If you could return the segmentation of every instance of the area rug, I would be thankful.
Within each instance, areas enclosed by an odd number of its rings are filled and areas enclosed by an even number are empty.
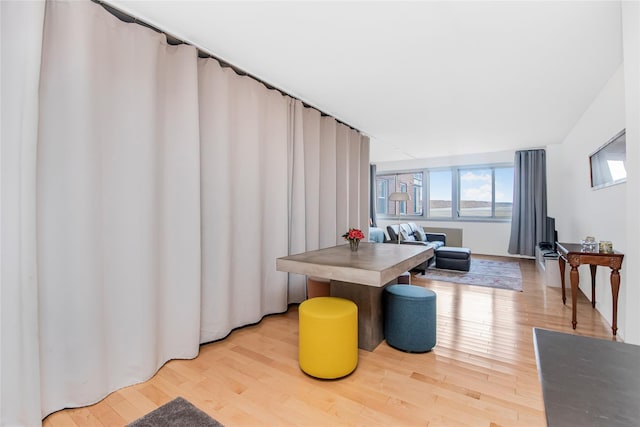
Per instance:
[[[223,427],[223,425],[199,409],[183,398],[179,397],[127,425],[127,427],[197,427]]]
[[[434,280],[458,283],[462,284],[489,287],[522,291],[522,278],[519,263],[506,261],[478,260],[472,259],[469,272],[441,269],[433,267],[428,268],[424,274],[419,274],[415,277]]]

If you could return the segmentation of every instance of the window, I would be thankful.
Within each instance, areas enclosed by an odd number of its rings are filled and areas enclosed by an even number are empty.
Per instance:
[[[414,216],[421,216],[423,213],[422,192],[423,194],[423,172],[409,172],[398,174],[381,174],[376,176],[376,204],[377,214],[392,216],[398,215],[398,212],[403,215]],[[411,202],[393,202],[388,200],[389,195],[393,192],[407,192],[410,196]]]
[[[382,173],[376,177],[377,187],[377,213],[384,216],[406,215],[412,217],[421,217],[434,220],[483,220],[496,221],[511,220],[513,192],[513,173],[514,169],[512,165],[484,165],[471,167],[454,167],[392,173]],[[411,195],[411,202],[402,202],[396,203],[388,201],[389,194],[396,191],[406,192]]]
[[[458,169],[459,195],[459,211],[458,215],[461,217],[492,217],[493,196],[492,185],[492,173],[491,169]]]
[[[389,184],[388,180],[384,179],[377,179],[376,182],[377,187],[376,190],[376,212],[379,214],[388,214],[387,202],[386,201],[388,197],[389,193],[388,188],[389,188]]]
[[[451,168],[446,170],[434,171],[429,171],[429,191],[428,218],[452,218],[452,172]]]
[[[496,218],[511,219],[512,216],[513,200],[514,167],[502,167],[494,169],[495,199],[495,206],[494,215]]]
[[[589,156],[589,160],[591,176],[591,187],[597,189],[625,182],[627,177],[626,164],[626,130],[623,129],[594,153]]]
[[[423,173],[414,173],[413,176],[413,207],[412,207],[414,215],[423,215]]]

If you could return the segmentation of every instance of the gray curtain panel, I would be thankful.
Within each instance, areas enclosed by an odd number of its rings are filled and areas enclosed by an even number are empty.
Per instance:
[[[376,165],[371,163],[370,168],[370,177],[369,192],[370,190],[369,205],[370,225],[373,227],[377,227],[376,208]]]
[[[515,153],[514,168],[514,190],[511,233],[508,251],[511,254],[517,254],[529,256],[535,256],[535,246],[541,241],[545,240],[546,232],[547,202],[546,179],[546,154],[543,149],[518,151]]]

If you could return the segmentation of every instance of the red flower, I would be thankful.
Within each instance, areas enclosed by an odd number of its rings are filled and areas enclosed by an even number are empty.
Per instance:
[[[343,238],[350,241],[358,241],[364,239],[364,234],[360,229],[354,228],[350,228],[349,231],[342,235]]]

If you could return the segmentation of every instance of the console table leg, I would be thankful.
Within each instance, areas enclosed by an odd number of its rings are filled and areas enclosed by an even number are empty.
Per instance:
[[[597,265],[590,265],[591,275],[592,295],[592,308],[595,308],[596,302],[596,295],[595,291],[596,281],[596,275]]]
[[[564,258],[561,255],[558,260],[560,262],[558,262],[560,273],[561,284],[562,294],[562,298],[563,304],[567,305],[566,304],[565,283],[565,267],[566,263]]]
[[[611,282],[612,296],[613,309],[612,324],[612,330],[614,337],[617,333],[617,313],[618,297],[620,282],[620,277],[618,269],[612,269],[611,274],[611,279],[610,277]]]
[[[579,281],[579,275],[577,265],[571,265],[570,277],[571,287],[572,309],[572,325],[573,329],[576,329],[577,321],[577,297]]]

